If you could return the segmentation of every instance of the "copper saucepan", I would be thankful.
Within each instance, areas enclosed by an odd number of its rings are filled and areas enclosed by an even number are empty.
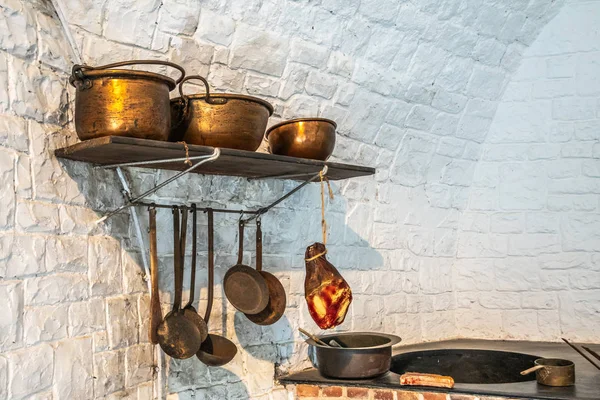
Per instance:
[[[539,384],[550,386],[573,386],[575,383],[575,366],[572,361],[563,359],[541,358],[534,361],[535,366],[521,372],[521,375],[526,375],[533,372],[536,372],[536,379]]]

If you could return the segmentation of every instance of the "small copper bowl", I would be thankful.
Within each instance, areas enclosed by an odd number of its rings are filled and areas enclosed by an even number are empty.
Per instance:
[[[266,137],[269,143],[269,149],[272,154],[303,158],[321,160],[325,161],[330,157],[333,152],[335,145],[335,131],[337,126],[335,122],[331,120],[322,118],[301,118],[282,122],[273,126],[267,130]]]

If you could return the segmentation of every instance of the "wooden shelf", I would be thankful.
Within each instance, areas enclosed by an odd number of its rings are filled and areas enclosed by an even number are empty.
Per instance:
[[[374,168],[345,164],[304,159],[254,152],[221,148],[221,155],[218,160],[200,166],[195,173],[215,175],[222,175],[252,178],[277,178],[285,175],[306,174],[306,176],[297,177],[292,179],[303,181],[309,179],[327,164],[328,168],[327,176],[331,180],[338,180],[375,174]],[[56,150],[55,155],[60,158],[91,163],[99,165],[106,165],[129,162],[150,161],[185,157],[185,150],[183,144],[116,136],[112,136],[88,140],[68,147]],[[137,167],[172,170],[183,170],[188,167],[182,162],[167,162],[151,165],[140,165]],[[205,146],[189,145],[189,157],[213,154],[214,148]]]

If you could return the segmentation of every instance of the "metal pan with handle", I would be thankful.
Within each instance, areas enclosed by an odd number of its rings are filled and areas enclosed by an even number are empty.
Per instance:
[[[561,387],[566,386],[573,386],[575,383],[575,366],[572,361],[563,359],[542,358],[534,360],[534,367],[525,370],[520,373],[522,375],[526,375],[535,371],[537,382],[540,384],[550,386],[557,386]]]
[[[278,279],[272,274],[262,270],[262,231],[260,217],[256,222],[257,226],[256,239],[256,269],[267,283],[269,294],[268,304],[264,310],[256,314],[245,314],[248,319],[252,322],[259,325],[271,325],[278,321],[284,314],[286,306],[286,295],[284,287]]]
[[[267,307],[269,300],[269,290],[267,282],[260,272],[244,264],[242,260],[243,254],[244,226],[244,222],[240,218],[239,225],[239,236],[238,259],[236,265],[229,269],[225,275],[223,283],[225,294],[230,303],[238,310],[246,314],[256,314],[261,312]]]

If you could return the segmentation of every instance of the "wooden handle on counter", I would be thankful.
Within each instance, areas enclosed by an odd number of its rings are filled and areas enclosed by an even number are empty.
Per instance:
[[[527,375],[541,369],[545,368],[546,367],[542,365],[538,365],[536,366],[535,366],[520,372],[521,375]]]
[[[431,387],[452,388],[454,387],[454,380],[452,377],[433,374],[421,373],[407,372],[400,376],[400,385],[417,386],[427,386]]]

